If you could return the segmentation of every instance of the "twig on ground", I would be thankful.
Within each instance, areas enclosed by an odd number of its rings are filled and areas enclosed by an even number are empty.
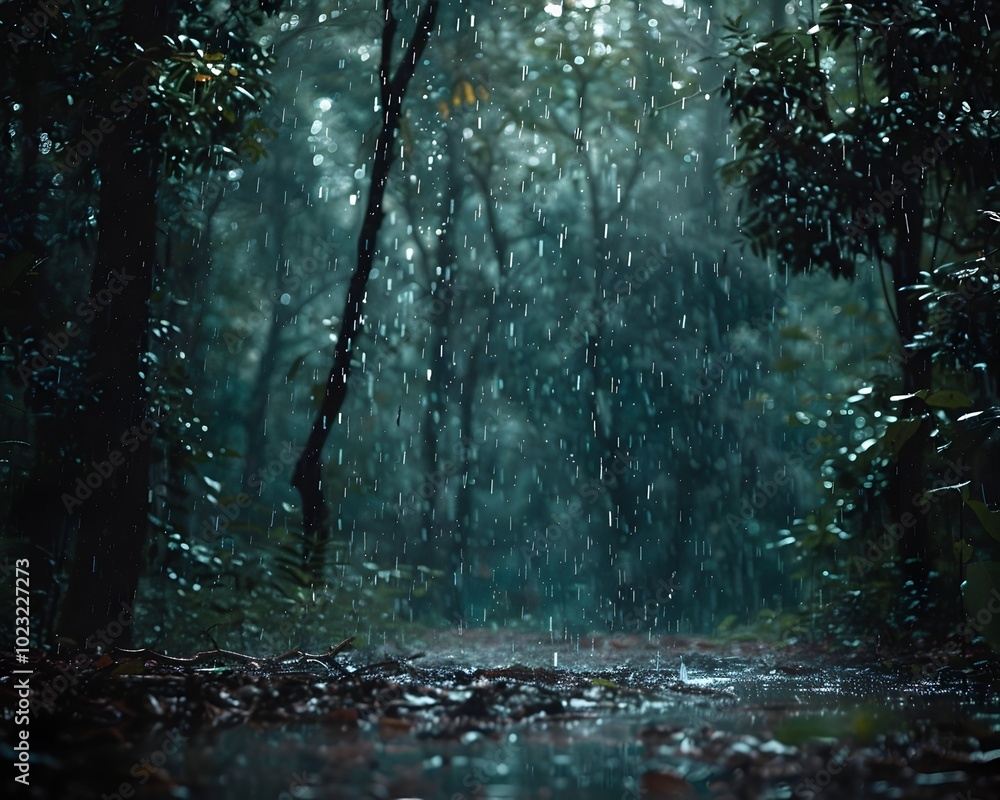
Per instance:
[[[217,647],[211,650],[199,652],[189,657],[169,656],[147,648],[137,649],[115,648],[116,661],[122,658],[150,660],[160,664],[174,666],[189,666],[216,660],[226,660],[257,667],[267,667],[288,666],[289,662],[296,663],[305,663],[311,661],[318,661],[329,667],[333,658],[351,646],[355,637],[350,637],[323,654],[310,654],[298,649],[294,649],[275,657],[256,657],[234,651],[226,650]]]

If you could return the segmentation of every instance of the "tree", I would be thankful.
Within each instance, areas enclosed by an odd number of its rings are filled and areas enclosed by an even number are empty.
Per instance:
[[[326,540],[324,526],[329,516],[322,490],[322,454],[331,426],[346,399],[354,347],[363,329],[363,306],[368,281],[373,265],[384,212],[383,201],[390,170],[395,158],[394,142],[402,111],[403,98],[419,63],[433,28],[438,8],[438,0],[429,0],[416,22],[415,30],[399,64],[393,71],[392,63],[398,25],[390,0],[385,0],[382,45],[379,70],[382,123],[373,156],[371,186],[364,219],[357,241],[357,267],[348,289],[340,333],[337,340],[333,364],[328,377],[322,403],[316,416],[304,451],[297,464],[292,483],[302,497],[303,526],[314,547],[321,548]]]
[[[276,6],[270,0],[226,9],[192,0],[122,1],[87,11],[51,4],[7,3],[2,13],[11,24],[6,53],[9,97],[16,98],[6,130],[18,131],[7,151],[24,160],[20,183],[35,204],[38,221],[57,216],[53,227],[96,233],[97,242],[86,300],[76,310],[82,321],[56,329],[58,343],[83,334],[90,354],[66,362],[67,372],[87,375],[54,407],[40,392],[48,379],[45,369],[56,356],[66,360],[59,343],[52,359],[44,357],[53,340],[42,334],[55,322],[40,310],[20,333],[19,354],[28,400],[39,419],[63,413],[74,428],[69,460],[55,470],[53,454],[66,450],[56,427],[39,425],[35,430],[36,464],[11,519],[27,538],[47,536],[35,528],[39,502],[55,505],[69,535],[71,558],[58,632],[82,644],[133,605],[148,531],[153,433],[164,410],[150,397],[149,316],[154,286],[164,280],[158,272],[158,200],[163,182],[215,166],[221,157],[234,157],[269,63],[251,33]],[[19,263],[51,253],[31,218],[21,218],[18,248],[8,261]],[[93,206],[64,209],[63,192],[83,189]],[[20,286],[41,307],[48,275]],[[46,91],[38,93],[33,70],[48,59]],[[60,556],[45,548],[60,569]]]
[[[926,452],[931,426],[921,419],[922,403],[915,395],[935,389],[925,304],[913,287],[943,261],[964,259],[984,248],[990,233],[976,208],[994,206],[1000,192],[1000,131],[989,120],[994,116],[1000,72],[996,15],[954,0],[934,3],[884,1],[864,4],[830,3],[804,32],[785,30],[758,37],[739,18],[730,22],[731,73],[725,84],[734,121],[739,125],[742,153],[724,169],[728,178],[743,182],[747,215],[743,227],[757,254],[775,253],[781,266],[796,272],[822,271],[851,280],[859,268],[874,270],[882,282],[887,308],[898,333],[902,392],[910,398],[896,413],[914,422],[898,440],[883,488],[892,523],[912,516],[916,521],[899,540],[899,553],[905,579],[918,599],[923,600],[936,551],[926,515],[912,515],[913,499],[925,489]]]

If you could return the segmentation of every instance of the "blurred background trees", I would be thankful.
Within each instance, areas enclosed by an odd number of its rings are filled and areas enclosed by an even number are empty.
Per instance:
[[[85,93],[108,88],[113,64],[148,63],[158,76],[139,122],[156,141],[143,151],[158,170],[148,346],[137,370],[156,429],[149,456],[148,527],[141,534],[137,637],[147,642],[202,646],[209,626],[220,644],[266,651],[356,634],[375,643],[434,627],[517,626],[555,632],[710,632],[748,626],[769,637],[802,633],[816,609],[854,597],[846,568],[893,514],[881,510],[903,424],[922,415],[922,474],[933,477],[935,436],[958,444],[991,414],[996,338],[984,325],[996,293],[989,261],[974,261],[994,230],[975,209],[989,207],[996,180],[958,165],[986,162],[995,150],[980,118],[994,90],[972,79],[947,118],[921,128],[932,98],[914,100],[885,128],[879,67],[841,57],[869,44],[871,22],[792,6],[758,10],[728,30],[719,4],[581,2],[526,5],[512,14],[486,2],[446,5],[404,104],[385,213],[346,403],[331,430],[322,485],[333,516],[322,570],[303,562],[300,502],[289,483],[330,368],[380,127],[378,66],[383,16],[373,2],[295,0],[282,5],[171,3],[167,36],[139,51],[123,30],[122,3],[63,8],[26,47],[4,50],[4,282],[4,445],[6,546],[63,577],[82,548],[84,516],[57,501],[102,453],[82,438],[97,436],[90,352],[101,339],[75,312],[92,292],[102,205],[104,150],[71,173],[54,176],[53,166],[91,126]],[[898,205],[852,240],[847,227],[891,177],[897,141],[916,149],[945,129],[958,138],[922,177],[921,265],[892,272],[910,209]],[[934,349],[934,384],[901,383],[898,297],[913,309],[913,342]],[[888,399],[923,390],[959,390],[983,412],[978,421],[924,398]],[[36,370],[34,359],[69,319],[82,332]],[[977,449],[984,515],[995,505],[990,457]],[[953,304],[968,268],[984,286],[968,304]],[[928,22],[892,46],[924,47]],[[58,105],[32,104],[35,84],[50,86]],[[136,424],[112,414],[102,442]],[[395,4],[405,38],[419,11]],[[886,311],[879,258],[896,299]],[[855,276],[837,283],[810,270]],[[967,365],[983,389],[966,384]]]

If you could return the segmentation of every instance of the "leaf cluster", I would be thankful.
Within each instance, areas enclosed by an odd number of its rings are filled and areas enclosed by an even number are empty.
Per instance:
[[[721,172],[727,181],[744,187],[744,229],[756,254],[775,253],[781,263],[797,271],[826,270],[835,277],[854,277],[858,257],[883,258],[886,239],[898,235],[906,224],[901,211],[908,202],[926,195],[937,226],[934,234],[963,255],[988,234],[981,218],[967,212],[970,199],[986,202],[997,194],[1000,130],[991,124],[1000,79],[999,32],[989,17],[961,3],[830,3],[807,31],[780,30],[759,37],[738,18],[729,20],[725,42],[731,66],[723,87],[739,132],[740,152]]]

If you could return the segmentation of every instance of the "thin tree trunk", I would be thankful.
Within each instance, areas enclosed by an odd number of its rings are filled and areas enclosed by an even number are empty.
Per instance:
[[[927,514],[917,513],[912,499],[924,486],[925,443],[929,425],[925,419],[920,430],[903,444],[898,454],[896,472],[890,477],[889,505],[893,515],[891,523],[900,524],[907,530],[898,543],[904,579],[912,583],[912,588],[921,598],[926,591],[930,568],[930,549],[931,533]],[[903,345],[913,342],[920,331],[923,314],[922,308],[905,288],[918,283],[922,245],[922,238],[919,234],[923,210],[923,193],[915,190],[904,199],[908,204],[912,201],[915,207],[905,211],[914,234],[906,235],[907,226],[901,226],[894,253],[893,270],[896,293],[899,334]],[[931,366],[929,354],[921,351],[904,351],[902,368],[905,394],[931,388]],[[911,407],[911,413],[921,414],[924,409]],[[911,400],[911,404],[919,406],[923,401]],[[906,524],[911,518],[914,524],[910,526]]]
[[[434,279],[435,287],[431,296],[440,305],[440,311],[430,319],[431,329],[428,342],[430,376],[422,429],[424,472],[418,491],[422,519],[420,547],[415,550],[418,564],[442,563],[437,550],[449,554],[448,569],[457,569],[451,558],[451,532],[448,520],[446,490],[443,480],[445,464],[449,461],[448,457],[441,458],[443,447],[442,432],[445,427],[449,391],[454,381],[454,372],[451,366],[449,345],[453,316],[455,255],[453,245],[452,218],[442,220],[442,229],[434,252],[436,264],[441,268],[441,274]],[[454,594],[449,591],[444,599],[445,610],[458,614],[461,608],[454,600]]]
[[[280,304],[280,297],[285,264],[285,251],[284,244],[287,233],[286,219],[278,219],[273,234],[273,240],[276,245],[276,269],[269,279],[274,281],[268,294],[272,298],[266,324],[267,328],[243,421],[246,440],[243,483],[255,497],[260,487],[253,489],[250,479],[264,466],[267,449],[267,415],[273,378],[283,349],[282,332],[294,314],[292,307]]]
[[[358,241],[356,270],[350,282],[332,367],[327,380],[323,401],[315,419],[303,453],[296,465],[292,486],[298,490],[302,499],[304,532],[315,548],[321,549],[329,534],[325,527],[329,514],[322,488],[322,452],[329,434],[330,426],[335,423],[346,398],[354,346],[363,331],[362,309],[384,213],[382,206],[390,170],[395,158],[394,141],[402,110],[403,98],[429,40],[439,6],[439,0],[429,0],[421,13],[413,36],[395,73],[391,73],[392,51],[398,24],[392,12],[391,0],[384,0],[385,17],[380,65],[382,128],[376,141],[372,167],[371,189]]]
[[[924,308],[907,287],[918,284],[924,242],[925,184],[923,178],[895,177],[904,172],[898,165],[912,153],[901,152],[891,171],[883,175],[883,188],[889,187],[894,179],[904,181],[906,189],[897,206],[887,212],[887,218],[896,232],[893,251],[890,258],[895,293],[897,326],[902,347],[915,343],[925,318]],[[927,515],[914,512],[912,497],[922,489],[924,482],[925,445],[928,423],[925,419],[920,430],[899,449],[896,473],[890,476],[888,494],[893,524],[900,524],[907,529],[899,543],[903,577],[911,584],[910,588],[925,603],[930,567],[930,529]],[[920,91],[913,75],[908,72],[900,55],[903,49],[898,33],[890,30],[887,51],[889,101]],[[931,388],[931,362],[929,353],[922,350],[904,350],[902,368],[905,392],[910,393]],[[919,400],[909,401],[911,414],[923,413]],[[910,517],[916,521],[912,527],[905,524]]]

